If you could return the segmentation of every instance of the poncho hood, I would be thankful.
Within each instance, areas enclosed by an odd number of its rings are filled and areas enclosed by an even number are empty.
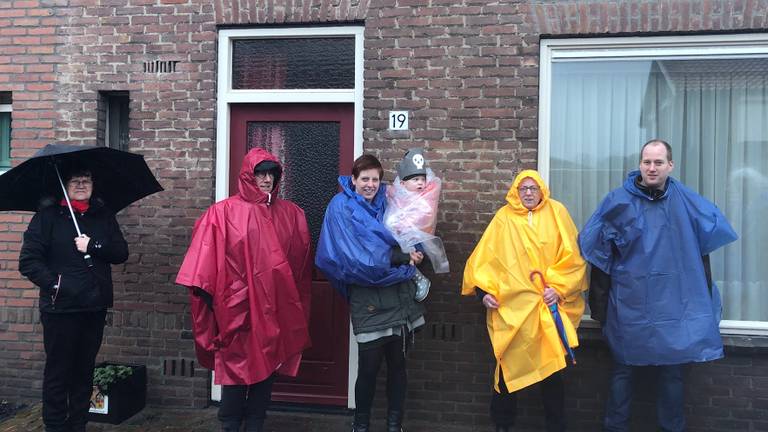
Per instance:
[[[671,175],[667,178],[663,192],[657,197],[653,198],[638,187],[638,182],[641,177],[641,171],[636,170],[629,172],[629,173],[623,184],[623,188],[629,193],[633,195],[650,201],[657,200],[666,199],[670,189],[670,185],[678,183]]]
[[[259,189],[254,172],[254,168],[261,163],[265,161],[271,161],[277,164],[282,169],[280,162],[276,157],[267,151],[261,148],[254,148],[245,155],[238,178],[238,194],[243,200],[251,202],[267,202],[270,196]],[[274,196],[278,194],[280,185],[276,182],[270,195]]]
[[[545,205],[550,198],[550,191],[538,172],[534,170],[523,170],[516,177],[506,196],[506,200],[514,212],[520,214],[526,214],[530,211],[537,211]],[[536,182],[541,191],[541,201],[534,209],[530,210],[524,206],[519,196],[518,189],[520,185],[526,178],[530,178]]]
[[[339,176],[338,181],[344,195],[350,200],[358,205],[372,216],[380,221],[383,217],[384,212],[386,208],[386,204],[387,184],[381,183],[379,188],[373,199],[369,202],[361,195],[356,192],[351,176]]]

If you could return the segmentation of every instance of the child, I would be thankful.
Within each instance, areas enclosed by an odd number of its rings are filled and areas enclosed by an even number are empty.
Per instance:
[[[393,182],[393,186],[387,189],[387,198],[388,202],[384,217],[384,223],[406,253],[414,251],[417,246],[427,254],[433,266],[435,273],[445,273],[449,271],[449,265],[441,240],[434,236],[441,182],[430,169],[425,167],[426,162],[423,156],[423,149],[418,148],[407,151],[397,168],[398,175]],[[416,298],[419,302],[426,297],[431,282],[417,270],[414,280],[418,288]]]

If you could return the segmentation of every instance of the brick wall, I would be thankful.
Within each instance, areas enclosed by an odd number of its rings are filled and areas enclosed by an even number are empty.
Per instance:
[[[484,313],[474,299],[457,299],[463,264],[495,210],[500,207],[516,171],[537,166],[538,44],[541,34],[553,36],[682,32],[759,29],[767,26],[768,2],[698,1],[541,1],[492,3],[483,1],[412,2],[372,2],[366,23],[365,143],[386,161],[396,161],[409,146],[426,146],[434,168],[443,173],[446,180],[438,229],[443,235],[454,272],[449,277],[439,278],[428,300],[428,328],[418,336],[410,363],[411,416],[418,418],[483,425],[489,424],[488,408],[493,364],[484,324]],[[740,391],[726,384],[728,374],[738,374],[732,364],[765,365],[758,351],[746,351],[722,361],[690,368],[688,416],[693,430],[748,430],[761,427],[754,419],[768,414],[760,405],[739,398],[738,408],[730,402]],[[565,372],[571,423],[576,430],[597,431],[605,400],[611,357],[597,330],[587,330],[583,336],[590,340],[579,352],[580,364]],[[538,389],[525,389],[520,396],[520,423],[543,431],[542,411]],[[650,385],[640,385],[635,430],[648,430],[648,421],[655,418]],[[393,108],[413,111],[409,133],[386,131],[386,114]],[[747,387],[743,391],[757,397],[766,397],[758,372],[733,380]],[[455,337],[441,338],[441,328],[456,328]],[[379,408],[384,410],[384,393],[378,394]]]
[[[51,141],[55,137],[56,98],[52,91],[55,87],[57,78],[55,72],[57,60],[51,60],[59,43],[55,33],[61,22],[53,9],[42,7],[35,1],[4,2],[0,2],[0,91],[13,92],[13,150],[11,156],[15,158],[27,158],[37,148]],[[27,282],[19,279],[17,268],[18,252],[21,245],[21,237],[29,218],[29,214],[0,213],[0,342],[3,348],[0,354],[0,393],[27,397],[38,397],[40,383],[40,365],[43,358],[42,347],[42,336],[37,324],[36,301],[36,292],[30,290]]]
[[[95,144],[99,91],[130,91],[131,150],[144,155],[166,190],[122,212],[119,218],[132,250],[128,264],[115,267],[116,301],[101,356],[148,364],[151,403],[176,406],[200,406],[206,403],[208,379],[198,370],[195,378],[171,373],[194,359],[184,292],[172,283],[195,218],[212,202],[215,117],[216,25],[253,25],[341,23],[357,22],[365,25],[365,88],[364,127],[365,149],[380,156],[391,179],[393,164],[409,146],[425,146],[433,168],[443,175],[445,192],[438,229],[445,241],[454,272],[433,278],[434,284],[428,303],[428,325],[418,336],[410,361],[410,416],[433,420],[486,425],[492,365],[482,310],[473,299],[458,298],[463,263],[505,194],[517,170],[536,167],[539,36],[762,30],[768,25],[768,0],[674,1],[544,1],[492,2],[485,0],[352,0],[280,1],[128,0],[120,2],[88,0],[0,1],[0,91],[13,91],[13,157],[20,161],[51,140]],[[35,308],[36,290],[18,277],[16,264],[21,234],[30,215],[0,213],[0,341],[0,396],[35,399],[39,395],[42,362],[41,333]],[[733,352],[729,359],[692,368],[689,403],[691,423],[697,430],[760,429],[766,416],[765,360],[750,350]],[[610,358],[595,332],[579,353],[580,364],[566,372],[572,423],[581,430],[595,430],[603,406]],[[535,389],[521,394],[521,423],[538,425],[541,410]],[[411,110],[410,132],[386,131],[386,114],[391,109]],[[144,61],[178,61],[178,72],[170,74],[143,73]],[[638,408],[644,419],[653,415],[652,406],[642,398]]]
[[[94,145],[97,141],[99,92],[130,91],[130,150],[144,156],[166,190],[122,212],[118,217],[132,252],[126,265],[115,266],[115,309],[110,315],[101,358],[147,364],[149,372],[150,402],[181,406],[202,406],[207,399],[208,379],[199,369],[195,377],[181,376],[181,362],[185,363],[185,376],[190,374],[189,362],[193,360],[185,291],[172,284],[195,219],[211,202],[213,194],[213,146],[215,107],[215,20],[210,2],[190,2],[137,0],[128,2],[62,1],[26,1],[0,2],[0,91],[13,91],[12,157],[22,160],[47,143],[54,141]],[[36,289],[18,277],[17,262],[21,236],[30,215],[0,214],[0,325],[5,349],[0,356],[0,394],[33,398],[39,397],[43,356],[36,304]],[[178,61],[175,74],[144,73],[144,63],[156,61]]]

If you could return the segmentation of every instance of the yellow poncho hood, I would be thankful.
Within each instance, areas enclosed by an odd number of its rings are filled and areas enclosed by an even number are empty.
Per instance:
[[[570,346],[579,345],[575,329],[579,324],[584,308],[582,292],[586,290],[586,265],[580,254],[577,243],[577,230],[566,208],[559,202],[550,198],[549,190],[537,172],[532,170],[525,170],[518,175],[506,196],[507,204],[496,213],[466,264],[462,288],[462,295],[475,295],[475,286],[496,297],[500,305],[498,310],[488,309],[487,326],[497,363],[495,385],[498,392],[498,372],[501,367],[507,389],[512,392],[540,381],[555,372],[565,367],[565,353],[552,317],[542,297],[544,288],[539,278],[530,281],[531,272],[537,270],[544,275],[547,285],[556,290],[562,300],[559,307]],[[534,180],[541,189],[542,201],[530,212],[523,204],[518,195],[518,186],[526,177]]]

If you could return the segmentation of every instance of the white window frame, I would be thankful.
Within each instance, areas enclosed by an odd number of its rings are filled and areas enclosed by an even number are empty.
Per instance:
[[[13,112],[12,108],[12,104],[0,104],[0,112],[8,112],[12,113]],[[0,167],[0,174],[1,174],[9,170],[11,168],[8,168]]]
[[[219,201],[229,196],[230,105],[241,103],[354,103],[354,159],[363,154],[363,104],[364,26],[354,26],[227,29],[219,31],[218,37],[217,94],[216,170],[215,199]],[[354,89],[233,89],[231,79],[232,49],[234,40],[243,39],[307,38],[328,38],[331,37],[355,37]],[[357,345],[350,322],[348,368],[348,408],[354,408],[354,387],[357,376]],[[211,400],[220,400],[220,389],[211,380]]]
[[[278,28],[258,29],[237,29],[223,30],[219,31],[218,52],[217,124],[216,149],[216,202],[228,197],[229,171],[230,104],[241,103],[354,103],[354,157],[362,156],[363,130],[363,46],[364,28],[360,26],[338,26],[333,27]],[[354,89],[257,89],[233,89],[231,79],[232,49],[234,40],[242,39],[307,38],[355,37],[355,58]]]
[[[756,33],[752,34],[669,36],[625,37],[555,39],[541,39],[540,44],[540,74],[538,134],[539,138],[538,167],[544,181],[548,182],[550,166],[550,143],[552,71],[552,64],[558,62],[587,61],[661,59],[712,59],[735,58],[768,57],[768,34]],[[756,321],[722,320],[720,324],[721,334],[726,335],[768,336],[768,321]]]

